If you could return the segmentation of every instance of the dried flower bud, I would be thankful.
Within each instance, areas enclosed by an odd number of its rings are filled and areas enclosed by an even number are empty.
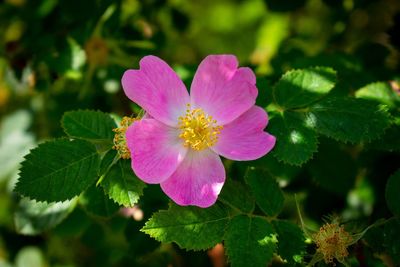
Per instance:
[[[349,233],[345,231],[344,227],[339,225],[338,223],[326,223],[320,228],[318,232],[313,235],[313,239],[317,246],[317,252],[321,253],[326,263],[332,263],[335,258],[340,262],[343,262],[345,258],[349,255],[347,248],[352,244],[353,238]]]

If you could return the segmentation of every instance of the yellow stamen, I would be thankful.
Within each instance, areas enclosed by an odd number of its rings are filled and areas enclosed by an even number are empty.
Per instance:
[[[191,109],[190,104],[187,104],[187,108],[185,116],[179,117],[179,127],[181,130],[179,137],[184,140],[184,147],[190,147],[195,150],[202,150],[206,148],[210,147],[217,143],[219,134],[223,127],[218,125],[216,120],[215,120],[210,116],[204,113],[204,112],[201,108]]]
[[[122,159],[129,159],[130,157],[130,152],[127,146],[126,139],[126,131],[131,124],[139,118],[123,117],[120,124],[120,127],[113,129],[115,133],[114,140],[113,139],[114,144],[113,149],[117,150],[120,155]]]
[[[352,242],[352,238],[350,234],[346,232],[343,226],[341,226],[337,223],[327,223],[322,226],[318,232],[314,235],[314,239],[317,246],[317,251],[322,254],[326,263],[332,263],[335,257],[338,261],[343,262],[345,258],[349,255],[347,248]]]

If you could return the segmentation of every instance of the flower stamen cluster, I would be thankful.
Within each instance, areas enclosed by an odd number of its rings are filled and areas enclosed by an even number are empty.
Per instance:
[[[340,262],[343,262],[345,258],[349,255],[347,247],[352,244],[353,239],[349,233],[345,231],[344,227],[339,225],[338,223],[327,223],[322,226],[316,234],[314,234],[313,238],[317,246],[317,252],[321,253],[326,263],[332,263],[335,258]]]
[[[181,130],[179,137],[184,140],[184,147],[190,147],[195,150],[199,151],[212,146],[217,143],[219,134],[223,127],[218,125],[217,126],[217,121],[210,116],[204,113],[204,112],[201,108],[191,109],[191,105],[187,103],[187,107],[185,116],[180,116],[178,125]]]
[[[138,120],[138,118],[135,118],[127,117],[126,116],[122,118],[120,125],[121,126],[112,130],[116,133],[113,140],[114,144],[113,149],[118,151],[119,154],[122,159],[130,159],[131,155],[130,151],[127,145],[126,138],[126,132],[128,128],[134,121]]]

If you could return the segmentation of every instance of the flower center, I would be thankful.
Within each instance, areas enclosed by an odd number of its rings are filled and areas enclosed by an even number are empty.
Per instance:
[[[218,136],[220,132],[223,127],[218,125],[216,120],[215,120],[210,116],[204,113],[204,112],[201,108],[191,109],[190,104],[187,104],[187,108],[185,116],[180,116],[178,125],[181,130],[179,137],[184,140],[184,147],[190,147],[195,150],[202,150],[209,147],[213,146],[218,140]]]
[[[130,152],[127,146],[126,139],[126,132],[128,128],[134,121],[138,120],[138,118],[135,118],[127,117],[126,116],[122,118],[120,125],[121,126],[112,130],[116,133],[113,140],[114,144],[113,149],[117,150],[122,159],[129,159],[130,157]]]

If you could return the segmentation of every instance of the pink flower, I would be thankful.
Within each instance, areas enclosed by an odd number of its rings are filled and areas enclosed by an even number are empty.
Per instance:
[[[154,56],[146,56],[140,62],[140,70],[127,70],[122,77],[122,84],[125,94],[133,101],[142,107],[150,116],[134,123],[126,131],[127,146],[131,152],[132,167],[136,175],[146,183],[160,184],[163,191],[180,206],[193,205],[201,207],[209,207],[215,203],[225,181],[225,170],[219,155],[232,160],[254,160],[267,154],[275,145],[275,137],[263,131],[268,121],[267,112],[254,104],[258,93],[255,76],[250,68],[238,67],[238,61],[234,55],[210,55],[204,59],[198,68],[192,83],[190,96],[184,84],[173,70],[162,60]]]

